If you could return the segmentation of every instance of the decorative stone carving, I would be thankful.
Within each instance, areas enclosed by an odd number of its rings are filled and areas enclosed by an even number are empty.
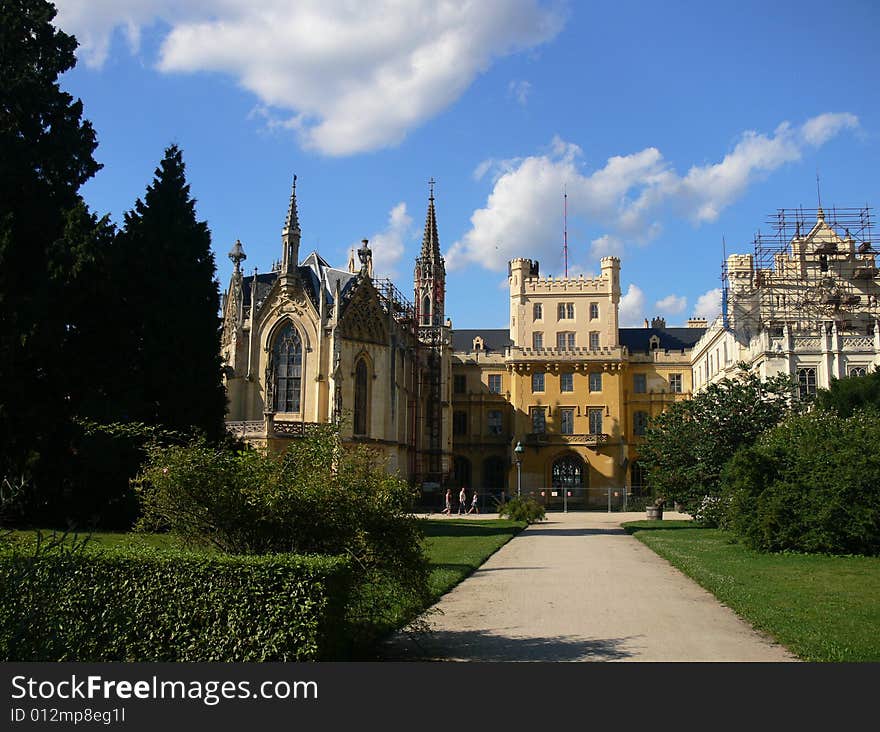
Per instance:
[[[346,305],[339,324],[339,332],[343,337],[353,340],[383,345],[387,344],[389,339],[385,323],[387,317],[378,301],[375,289],[369,284],[369,280],[362,280],[356,287],[352,297]]]

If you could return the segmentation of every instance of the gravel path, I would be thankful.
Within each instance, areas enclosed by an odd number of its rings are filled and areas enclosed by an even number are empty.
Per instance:
[[[714,661],[769,662],[798,660],[781,646],[762,636],[711,595],[619,527],[621,522],[645,518],[643,513],[585,513],[549,514],[549,520],[529,527],[492,556],[481,568],[444,596],[425,616],[432,629],[426,634],[397,633],[386,645],[389,660],[528,661]],[[679,517],[666,512],[667,519]]]

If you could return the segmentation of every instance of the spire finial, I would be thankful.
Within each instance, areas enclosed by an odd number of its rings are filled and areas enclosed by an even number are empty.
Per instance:
[[[237,239],[228,255],[228,256],[234,265],[234,274],[240,274],[240,263],[247,258],[243,248],[241,242]]]
[[[433,177],[429,181],[429,202],[426,219],[421,252],[421,257],[424,262],[433,260],[439,262],[441,258],[434,202],[434,186],[436,182]]]

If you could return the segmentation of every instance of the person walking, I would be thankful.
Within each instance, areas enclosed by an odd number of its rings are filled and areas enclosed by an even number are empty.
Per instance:
[[[465,486],[462,486],[459,496],[459,504],[458,511],[459,515],[465,513],[465,508],[467,501],[467,497],[466,490]]]
[[[451,489],[447,488],[445,495],[445,507],[441,513],[447,515],[451,515],[452,500],[451,493]]]
[[[472,495],[471,505],[468,514],[475,513],[479,514],[478,501],[478,492],[475,488]]]

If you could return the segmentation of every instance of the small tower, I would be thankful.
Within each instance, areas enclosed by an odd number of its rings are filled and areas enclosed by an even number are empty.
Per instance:
[[[301,230],[299,224],[296,197],[296,184],[297,178],[294,174],[289,207],[284,227],[282,231],[282,240],[283,248],[281,266],[282,275],[295,273],[298,265],[299,250],[301,237]]]
[[[429,181],[430,191],[421,254],[416,260],[414,276],[414,297],[419,326],[440,326],[444,325],[445,299],[445,265],[440,249],[434,202],[434,178]]]
[[[605,256],[600,259],[601,277],[610,282],[610,308],[607,308],[607,316],[604,320],[602,328],[603,333],[602,342],[614,346],[619,345],[619,305],[621,297],[620,278],[621,263],[619,258],[615,256]]]

